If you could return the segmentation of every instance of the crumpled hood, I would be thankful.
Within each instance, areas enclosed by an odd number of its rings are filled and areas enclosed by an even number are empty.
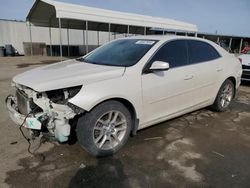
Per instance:
[[[118,77],[122,76],[124,72],[125,68],[123,67],[108,66],[92,64],[82,62],[75,60],[69,60],[42,67],[36,68],[20,74],[14,77],[13,80],[15,83],[29,87],[36,91],[40,92],[58,89],[76,86],[80,85],[89,84],[94,82],[101,81]]]

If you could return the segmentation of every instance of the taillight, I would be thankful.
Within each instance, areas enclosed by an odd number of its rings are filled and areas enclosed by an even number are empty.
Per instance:
[[[242,59],[240,58],[238,58],[240,62],[241,63],[242,63]]]

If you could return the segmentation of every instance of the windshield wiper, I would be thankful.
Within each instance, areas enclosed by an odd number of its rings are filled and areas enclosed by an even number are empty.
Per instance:
[[[90,61],[85,58],[80,57],[82,58],[78,58],[75,60],[82,62],[87,63],[100,65],[100,63],[92,61]]]
[[[127,67],[125,65],[121,65],[111,64],[99,62],[90,61],[85,58],[84,58],[80,57],[82,58],[78,58],[75,60],[86,63],[99,65],[110,66],[125,67]]]
[[[84,58],[80,57],[81,58],[77,58],[76,61],[84,62]]]

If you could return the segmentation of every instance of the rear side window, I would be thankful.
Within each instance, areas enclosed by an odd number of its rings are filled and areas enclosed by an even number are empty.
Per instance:
[[[171,41],[167,43],[158,50],[151,60],[151,64],[152,63],[155,61],[161,61],[168,62],[170,67],[171,68],[178,67],[182,66],[187,65],[188,60],[187,51],[187,44],[185,40],[174,40],[176,41]]]
[[[218,53],[216,49],[209,44],[205,42],[192,40],[188,40],[189,52],[190,63],[195,64],[193,63],[198,63],[212,60],[216,59],[220,57],[219,53]]]

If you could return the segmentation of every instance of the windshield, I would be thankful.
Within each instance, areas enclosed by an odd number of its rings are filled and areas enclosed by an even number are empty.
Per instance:
[[[83,61],[87,63],[90,63],[102,65],[117,66],[122,66],[126,67],[131,66],[137,63],[152,47],[157,41],[155,40],[150,40],[128,39],[120,39],[122,40],[117,40],[109,43],[97,49],[92,53],[86,56],[85,58],[81,59],[81,61]]]

